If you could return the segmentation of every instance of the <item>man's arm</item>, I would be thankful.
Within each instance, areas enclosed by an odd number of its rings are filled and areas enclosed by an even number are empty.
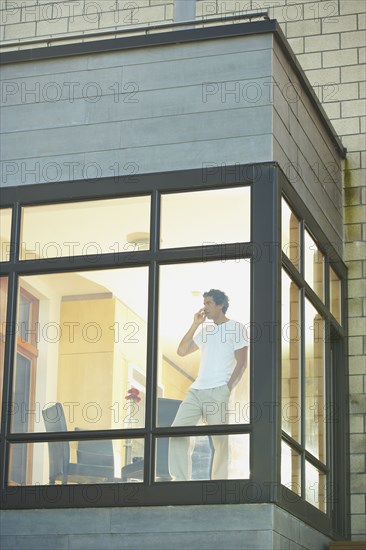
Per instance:
[[[177,352],[178,356],[185,356],[199,349],[197,345],[194,343],[193,338],[195,333],[197,329],[204,321],[206,317],[204,313],[204,309],[200,309],[194,316],[194,320],[191,326],[187,332],[183,337],[178,347]]]
[[[228,386],[231,391],[235,385],[239,382],[247,366],[248,352],[248,347],[246,346],[235,351],[236,365],[228,382]]]

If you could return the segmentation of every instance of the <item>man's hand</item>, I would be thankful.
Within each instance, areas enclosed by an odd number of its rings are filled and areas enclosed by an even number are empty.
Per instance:
[[[206,316],[204,308],[201,308],[194,316],[194,324],[200,325],[201,324],[206,320]]]
[[[194,343],[193,338],[196,331],[199,326],[205,321],[206,317],[204,308],[201,308],[198,312],[194,314],[194,319],[192,324],[190,328],[181,341],[178,347],[177,352],[178,356],[185,356],[199,349],[197,345]]]
[[[247,367],[248,359],[248,347],[244,347],[237,350],[235,352],[236,365],[228,382],[227,385],[231,393],[233,388],[240,380],[244,372]]]

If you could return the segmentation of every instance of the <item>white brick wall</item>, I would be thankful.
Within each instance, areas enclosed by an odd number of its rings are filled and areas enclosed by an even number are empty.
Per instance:
[[[168,22],[173,20],[173,0],[24,0],[12,0],[1,4],[0,21],[5,28],[5,41],[20,41],[27,38],[46,37],[69,34],[69,35],[102,31],[104,30],[125,29],[131,27]]]

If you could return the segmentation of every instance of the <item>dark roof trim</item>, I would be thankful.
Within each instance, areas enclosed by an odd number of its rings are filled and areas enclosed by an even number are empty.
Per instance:
[[[158,30],[165,31],[167,28],[179,30],[179,27],[193,27],[206,22],[210,24],[218,22],[224,23],[229,22],[234,22],[245,19],[247,20],[260,19],[260,18],[269,19],[267,11],[255,12],[248,14],[243,13],[233,16],[218,17],[203,19],[188,20],[149,25],[144,27],[136,27],[108,30],[88,33],[72,34],[72,39],[79,40],[87,38],[100,38],[110,36],[110,38],[117,38],[118,34],[121,38],[126,32],[129,36],[132,33],[140,34],[143,33],[148,34],[152,31]],[[60,37],[54,34],[51,38],[41,37],[33,39],[10,42],[5,43],[3,47],[37,44],[46,42],[48,46],[52,46],[52,42],[61,42],[64,40],[68,41],[71,36],[65,35]]]
[[[15,63],[19,62],[36,61],[82,55],[103,53],[138,48],[168,45],[196,41],[227,38],[264,33],[273,33],[276,37],[280,46],[293,69],[306,90],[311,101],[318,113],[332,142],[342,158],[346,158],[346,149],[341,142],[303,70],[297,60],[276,20],[259,21],[211,26],[204,28],[189,28],[153,34],[143,34],[113,39],[99,40],[88,42],[80,42],[56,46],[44,47],[7,52],[0,54],[0,65]],[[194,22],[187,22],[188,25],[196,23],[203,24],[201,19]],[[147,27],[146,32],[151,28]]]
[[[71,56],[119,51],[136,48],[158,46],[219,38],[233,37],[260,33],[273,32],[277,31],[277,20],[266,20],[247,23],[226,24],[211,26],[203,28],[188,28],[152,34],[141,34],[134,36],[129,36],[113,39],[98,40],[85,42],[78,42],[56,46],[34,48],[15,51],[5,52],[0,55],[0,64],[42,60]],[[202,24],[202,19],[195,22],[187,22],[185,25]],[[148,27],[138,30],[147,32],[153,27]]]

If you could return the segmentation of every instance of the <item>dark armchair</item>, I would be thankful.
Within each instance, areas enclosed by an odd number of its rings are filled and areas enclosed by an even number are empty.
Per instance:
[[[66,483],[95,483],[119,481],[114,479],[114,460],[112,442],[111,440],[94,440],[92,441],[82,440],[78,442],[77,455],[77,463],[70,463],[70,445],[68,441],[52,441],[48,442],[49,455],[49,484],[55,484],[57,480]],[[47,432],[67,432],[67,425],[63,409],[61,402],[56,404],[42,411],[43,418]]]

